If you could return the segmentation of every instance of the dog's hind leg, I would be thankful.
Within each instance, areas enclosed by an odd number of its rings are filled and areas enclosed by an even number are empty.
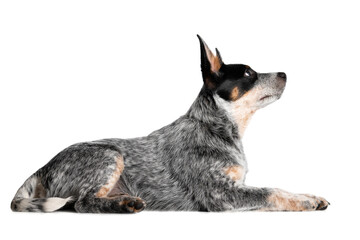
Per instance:
[[[78,200],[75,204],[75,211],[83,213],[134,213],[142,211],[145,207],[145,203],[142,199],[125,194],[121,195],[118,195],[110,197],[97,197],[92,194],[88,194],[78,199]]]
[[[48,212],[52,212],[67,206],[74,207],[76,211],[81,212],[108,213],[137,212],[142,210],[145,206],[144,201],[138,198],[130,196],[131,192],[124,186],[121,183],[120,177],[123,172],[125,166],[123,157],[120,149],[113,145],[99,142],[97,143],[92,142],[88,143],[82,143],[71,146],[58,154],[45,166],[28,179],[18,191],[15,196],[11,204],[12,211]]]
[[[117,184],[123,171],[124,167],[124,161],[122,155],[115,156],[116,166],[114,170],[112,175],[108,177],[107,183],[95,189],[85,190],[81,193],[79,197],[74,206],[74,207],[77,212],[88,213],[133,213],[141,211],[145,208],[145,203],[141,198],[134,197],[122,192],[121,189],[116,189],[118,185]]]

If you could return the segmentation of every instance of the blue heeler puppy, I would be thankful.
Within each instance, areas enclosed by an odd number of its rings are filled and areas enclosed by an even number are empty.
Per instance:
[[[201,67],[204,84],[197,98],[186,114],[170,124],[144,137],[132,139],[108,139],[74,144],[56,155],[51,161],[28,178],[16,194],[10,206],[13,211],[50,212],[66,207],[74,208],[77,212],[94,213],[134,213],[144,209],[153,210],[203,211],[251,210],[272,211],[301,211],[324,210],[330,204],[323,198],[305,194],[293,194],[279,189],[248,187],[244,182],[247,171],[247,165],[241,140],[247,125],[255,111],[279,99],[285,87],[286,81],[286,73],[258,73],[248,66],[240,64],[224,64],[218,50],[213,54],[204,41],[199,36],[201,51]]]

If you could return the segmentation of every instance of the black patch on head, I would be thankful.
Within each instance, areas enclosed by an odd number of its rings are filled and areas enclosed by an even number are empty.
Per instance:
[[[228,65],[224,64],[220,70],[221,72],[221,78],[219,79],[219,83],[216,89],[216,93],[222,98],[228,101],[235,100],[231,98],[231,94],[235,87],[239,90],[238,98],[239,98],[248,91],[255,85],[257,79],[257,73],[246,65],[238,64],[232,64]]]
[[[199,35],[197,35],[199,39],[200,43],[201,55],[201,67],[202,73],[205,89],[218,94],[222,98],[228,101],[233,101],[239,98],[253,87],[257,79],[257,73],[248,66],[241,64],[231,64],[227,65],[223,62],[219,51],[216,48],[216,56],[213,54],[204,41]],[[216,68],[216,73],[211,69]],[[235,94],[232,94],[235,88]],[[215,57],[215,61],[210,61],[214,59]]]

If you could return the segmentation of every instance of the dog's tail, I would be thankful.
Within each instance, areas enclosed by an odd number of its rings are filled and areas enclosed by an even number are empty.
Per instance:
[[[48,198],[46,197],[47,193],[40,181],[40,178],[34,174],[26,180],[22,186],[19,189],[15,195],[11,203],[11,210],[18,212],[52,212],[57,210],[63,207],[68,202],[72,202],[72,197],[64,198],[52,197]]]

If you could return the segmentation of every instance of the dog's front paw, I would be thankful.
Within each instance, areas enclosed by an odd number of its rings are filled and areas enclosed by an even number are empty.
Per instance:
[[[305,194],[305,196],[313,200],[311,201],[312,205],[312,209],[315,210],[323,210],[327,209],[327,208],[330,204],[327,200],[321,197],[316,196],[308,194]]]
[[[268,206],[261,210],[270,211],[307,211],[324,210],[329,206],[329,202],[323,198],[307,194],[294,194],[278,189],[273,189],[272,193],[267,200]]]

